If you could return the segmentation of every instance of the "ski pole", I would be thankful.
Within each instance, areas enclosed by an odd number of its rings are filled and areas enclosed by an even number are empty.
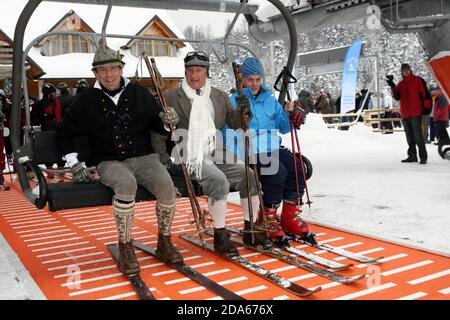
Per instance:
[[[297,148],[299,155],[301,166],[303,178],[305,186],[305,190],[307,195],[307,201],[306,203],[308,204],[309,208],[311,208],[311,204],[312,202],[310,200],[308,188],[305,174],[304,165],[304,164],[300,147],[300,145],[298,137],[297,130],[294,130],[295,139],[296,139]]]
[[[296,190],[298,197],[299,201],[301,199],[300,196],[299,188],[298,171],[297,163],[295,154],[296,154],[295,150],[294,135],[293,133],[294,129],[292,120],[290,120],[290,126],[291,140],[293,157],[294,167],[296,182]],[[300,201],[299,202],[300,204]]]
[[[247,115],[241,110],[242,126],[244,133],[244,161],[246,181],[247,191],[247,196],[249,213],[251,238],[253,244],[255,239],[254,236],[253,210],[251,198],[250,184],[249,151],[250,142],[248,129],[249,123],[249,119]],[[232,66],[235,77],[237,93],[239,96],[243,96],[242,71],[242,66],[233,61]],[[238,104],[238,110],[240,107]]]

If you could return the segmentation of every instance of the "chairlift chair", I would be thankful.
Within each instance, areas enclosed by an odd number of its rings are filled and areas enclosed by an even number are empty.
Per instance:
[[[47,183],[39,164],[60,161],[62,156],[56,147],[53,131],[41,132],[33,131],[30,125],[28,91],[24,65],[24,58],[35,43],[46,37],[58,34],[80,34],[76,32],[51,32],[40,36],[35,39],[23,51],[24,34],[26,27],[31,16],[42,0],[30,0],[24,8],[17,22],[14,36],[11,127],[11,141],[17,170],[17,174],[21,189],[26,198],[40,209],[48,205],[50,211],[91,206],[110,205],[113,194],[113,190],[105,186],[98,181],[92,184],[75,184],[70,182],[60,183]],[[87,0],[83,3],[108,4],[108,8],[105,18],[101,34],[89,33],[89,35],[105,38],[117,38],[207,43],[221,63],[229,62],[228,47],[233,45],[246,49],[254,56],[256,55],[248,48],[241,44],[235,43],[228,43],[228,37],[239,15],[246,8],[245,14],[248,22],[248,14],[247,1],[233,2],[227,0],[227,8],[236,8],[236,15],[222,42],[225,48],[225,58],[219,57],[213,46],[214,41],[206,40],[179,39],[152,37],[143,37],[131,35],[118,35],[106,34],[106,27],[111,9],[113,4],[136,6],[142,5],[142,1],[134,0],[125,1],[111,0],[99,1]],[[292,71],[297,51],[297,35],[294,22],[290,13],[279,0],[268,0],[279,10],[284,17],[288,25],[290,45],[289,57],[286,68]],[[156,7],[170,10],[170,6],[179,5],[179,8],[204,10],[219,5],[210,1],[204,1],[208,6],[197,6],[201,1],[176,1],[176,5],[169,1],[151,1]],[[23,89],[27,111],[26,142],[22,145],[20,141],[20,111],[21,85]],[[85,161],[89,166],[90,158],[89,142],[81,138],[75,142],[80,161]],[[187,196],[187,190],[183,177],[171,174],[175,185],[183,196]],[[155,197],[139,185],[135,201],[151,200]],[[286,97],[287,83],[283,83],[278,100],[283,105]],[[33,172],[36,182],[32,182],[26,172]],[[202,195],[201,190],[197,184],[196,195]],[[76,2],[72,1],[58,0],[61,2]]]

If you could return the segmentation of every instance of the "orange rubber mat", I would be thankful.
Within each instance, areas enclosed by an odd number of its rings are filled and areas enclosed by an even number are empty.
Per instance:
[[[187,233],[192,234],[196,227],[189,222],[190,206],[187,198],[178,199],[177,210],[172,229],[172,239],[183,255],[187,264],[208,277],[247,299],[336,299],[340,300],[355,299],[450,299],[450,259],[440,256],[369,238],[318,226],[311,224],[311,230],[317,234],[318,241],[372,257],[383,256],[382,263],[370,266],[309,247],[297,244],[298,248],[342,263],[355,263],[350,268],[337,272],[346,276],[354,276],[365,273],[369,276],[351,284],[340,284],[264,255],[242,247],[238,248],[241,255],[289,280],[308,288],[321,286],[322,290],[307,298],[300,298],[247,271],[179,238],[178,234]],[[53,212],[35,209],[14,186],[10,191],[0,191],[0,231],[48,299],[138,299],[129,282],[119,271],[105,245],[117,241],[116,229],[110,206],[83,208]],[[140,250],[136,250],[141,267],[141,275],[157,299],[221,299],[216,295]],[[157,226],[153,202],[137,203],[133,238],[142,243],[155,247]],[[227,211],[227,225],[237,227],[242,227],[241,207],[230,204]],[[199,198],[201,205],[206,206],[205,198]]]

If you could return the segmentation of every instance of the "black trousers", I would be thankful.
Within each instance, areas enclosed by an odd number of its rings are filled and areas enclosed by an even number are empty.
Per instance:
[[[419,150],[419,155],[420,159],[427,159],[427,153],[422,132],[422,116],[417,116],[419,117],[403,118],[402,121],[408,145],[408,157],[415,158],[417,159],[417,152],[416,145]]]

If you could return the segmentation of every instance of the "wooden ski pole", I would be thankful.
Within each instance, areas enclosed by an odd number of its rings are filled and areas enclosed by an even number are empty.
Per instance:
[[[253,208],[251,200],[252,196],[250,190],[250,172],[249,174],[250,162],[251,162],[255,180],[257,194],[258,196],[260,213],[262,214],[264,210],[260,181],[256,165],[256,162],[254,158],[254,154],[251,149],[250,139],[249,134],[249,120],[248,115],[244,114],[241,109],[241,114],[243,126],[244,136],[244,158],[247,187],[248,206],[249,208],[250,230],[252,242],[254,242],[254,223]],[[232,64],[235,77],[236,81],[236,87],[238,95],[241,96],[243,95],[242,74],[242,66],[237,64],[238,63],[234,62]]]

